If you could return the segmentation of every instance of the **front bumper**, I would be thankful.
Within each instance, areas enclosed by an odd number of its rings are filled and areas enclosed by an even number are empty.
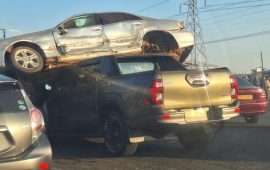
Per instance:
[[[48,162],[49,168],[52,158],[52,153],[51,146],[46,136],[43,134],[40,138],[36,145],[30,148],[25,152],[21,155],[17,157],[6,160],[0,160],[0,169],[3,170],[18,170],[22,169],[24,170],[28,169],[35,170],[41,170],[40,165],[41,163],[45,163],[46,165]]]

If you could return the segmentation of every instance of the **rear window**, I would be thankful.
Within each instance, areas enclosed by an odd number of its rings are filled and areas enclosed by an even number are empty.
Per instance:
[[[246,79],[241,77],[237,77],[237,81],[239,86],[242,87],[253,87],[254,85]]]
[[[133,61],[135,62],[122,62],[118,63],[118,64],[121,74],[130,74],[143,72],[152,71],[154,70],[154,64],[153,62],[149,62],[145,61],[146,62],[141,61],[143,62],[139,62]]]
[[[127,20],[143,20],[139,17],[131,14],[127,14],[126,12],[125,16]]]
[[[3,113],[9,113],[20,112],[24,112],[27,110],[27,106],[21,91],[20,87],[15,82],[14,84],[8,83],[2,83],[4,84],[0,84],[0,114]]]
[[[158,71],[175,71],[186,70],[181,64],[172,58],[167,56],[163,56],[165,57],[150,57],[126,58],[119,58],[118,57],[117,62],[120,72],[122,75],[129,74],[139,73],[153,71],[157,70]]]

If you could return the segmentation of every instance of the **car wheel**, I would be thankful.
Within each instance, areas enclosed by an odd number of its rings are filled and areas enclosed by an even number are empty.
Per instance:
[[[26,73],[34,73],[39,72],[43,69],[44,63],[42,55],[37,51],[33,48],[26,46],[19,46],[12,50],[11,55],[11,63],[14,68],[21,72]]]
[[[104,134],[105,144],[107,148],[113,155],[114,156],[119,156],[123,155],[124,156],[128,156],[132,155],[136,152],[138,144],[139,143],[131,143],[130,144],[126,126],[123,119],[120,115],[115,112],[112,112],[107,118],[105,122],[104,129]]]
[[[211,136],[212,138],[214,130],[208,131],[207,132],[207,127],[203,125],[193,125],[195,126],[182,127],[181,126],[177,132],[176,131],[176,136],[177,136],[179,141],[185,148],[190,149],[200,149],[204,148],[207,144]],[[210,127],[209,125],[208,129]]]
[[[259,120],[259,114],[255,114],[257,115],[245,115],[244,117],[247,123],[257,123]]]

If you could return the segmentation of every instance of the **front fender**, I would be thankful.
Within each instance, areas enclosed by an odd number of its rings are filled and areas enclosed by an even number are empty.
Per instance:
[[[33,33],[17,36],[4,39],[0,41],[0,67],[5,67],[5,56],[6,52],[11,52],[12,48],[18,44],[21,43],[21,44],[26,43],[34,44],[40,47],[40,48],[44,53],[46,58],[58,56],[60,56],[60,55],[56,47],[54,39],[51,28],[50,30],[47,30]]]

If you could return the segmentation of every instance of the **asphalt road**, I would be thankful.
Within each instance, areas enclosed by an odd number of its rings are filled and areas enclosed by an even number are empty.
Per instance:
[[[224,126],[220,128],[204,150],[200,151],[192,151],[184,149],[177,139],[172,137],[162,140],[155,140],[147,141],[139,145],[139,147],[135,155],[131,157],[111,157],[102,143],[95,143],[85,139],[59,139],[52,143],[54,155],[54,161],[52,165],[52,170],[83,170],[98,169],[127,170],[131,169],[138,170],[142,169],[151,170],[160,170],[167,169],[171,170],[180,169],[211,169],[215,170],[220,169],[270,169],[270,111],[261,117],[257,124],[247,124],[242,117],[236,118],[226,122]]]

